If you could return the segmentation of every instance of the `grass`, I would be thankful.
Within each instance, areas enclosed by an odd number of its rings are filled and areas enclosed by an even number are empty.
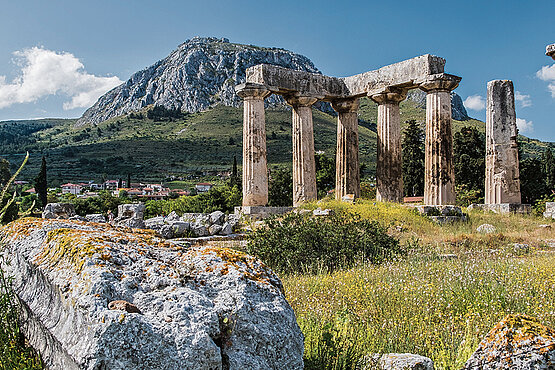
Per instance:
[[[499,215],[477,211],[470,213],[470,222],[443,226],[436,225],[409,209],[398,205],[363,201],[351,206],[335,202],[319,203],[320,207],[348,209],[390,227],[390,232],[396,234],[409,252],[408,256],[380,265],[362,265],[352,269],[328,273],[324,271],[311,275],[293,274],[282,276],[288,300],[295,311],[298,322],[305,336],[305,364],[307,369],[354,369],[357,363],[364,355],[376,353],[409,352],[431,357],[437,369],[459,369],[471,355],[487,332],[509,313],[521,313],[536,317],[545,325],[555,328],[555,250],[546,243],[555,243],[555,223],[551,221],[552,229],[539,229],[538,225],[549,221],[529,216]],[[496,225],[497,233],[486,235],[475,232],[476,227],[484,222]],[[530,249],[519,250],[512,247],[516,242],[529,244]]]

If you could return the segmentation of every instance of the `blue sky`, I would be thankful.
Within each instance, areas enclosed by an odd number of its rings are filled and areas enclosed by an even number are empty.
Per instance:
[[[138,71],[167,56],[177,45],[194,36],[227,37],[233,42],[284,48],[308,56],[323,73],[334,76],[352,75],[426,53],[438,55],[447,59],[446,72],[464,77],[457,91],[466,102],[471,116],[484,120],[485,112],[481,107],[486,95],[486,82],[495,79],[512,79],[518,92],[517,113],[524,135],[555,142],[555,72],[554,61],[544,55],[546,44],[555,43],[555,1],[348,1],[187,1],[103,0],[89,1],[1,1],[0,26],[0,120],[45,117],[78,117],[96,96]]]

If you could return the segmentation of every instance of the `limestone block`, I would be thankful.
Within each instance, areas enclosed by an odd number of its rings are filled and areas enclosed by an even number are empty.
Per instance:
[[[364,356],[358,363],[356,368],[363,370],[434,370],[434,366],[433,362],[430,358],[416,354],[404,353],[392,353],[388,354],[377,354]]]
[[[224,213],[220,211],[216,211],[209,214],[210,224],[213,224],[222,225],[225,219],[225,213]]]
[[[77,214],[76,213],[73,205],[68,203],[50,203],[46,205],[44,210],[42,214],[42,218],[47,219],[67,219]]]
[[[103,223],[107,222],[106,221],[106,218],[101,214],[87,214],[85,217],[86,220],[90,222]]]
[[[492,329],[480,343],[477,349],[466,363],[463,370],[477,369],[490,370],[508,369],[537,370],[544,370],[553,369],[555,362],[555,330],[542,325],[537,319],[524,315],[508,315]]]
[[[25,337],[41,354],[47,368],[54,370],[103,369],[303,369],[303,337],[292,309],[286,301],[281,283],[275,274],[255,258],[234,250],[212,247],[177,248],[143,231],[124,232],[109,225],[56,220],[30,219],[26,218],[10,224],[0,230],[0,242],[4,245],[2,269],[12,276],[14,291],[23,304],[22,320]]]
[[[506,80],[494,80],[487,83],[486,141],[486,169],[485,192],[485,204],[515,203],[520,204],[521,200],[518,151],[516,117],[514,99],[514,90],[512,81]]]
[[[479,226],[478,226],[476,230],[477,232],[481,233],[488,234],[496,232],[496,227],[490,224],[483,224]]]
[[[222,229],[222,225],[220,225],[214,224],[209,227],[208,230],[209,235],[215,235],[219,234]]]
[[[143,219],[144,215],[145,205],[142,203],[134,203],[132,204],[123,204],[118,206],[118,218],[134,218]]]

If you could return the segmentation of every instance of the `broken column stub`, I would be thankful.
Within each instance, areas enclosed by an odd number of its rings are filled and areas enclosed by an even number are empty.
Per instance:
[[[359,99],[340,99],[332,102],[332,106],[338,113],[337,139],[336,162],[336,178],[335,199],[342,200],[344,196],[351,194],[354,199],[360,197],[360,177],[358,145],[358,115]]]
[[[555,44],[551,44],[546,47],[546,55],[552,57],[555,61]]]
[[[427,93],[426,102],[426,128],[425,151],[425,178],[424,205],[455,205],[453,149],[453,143],[451,129],[451,99],[450,92],[458,86],[461,78],[448,74],[442,73],[430,76],[421,82],[420,88]]]
[[[512,80],[494,80],[487,83],[486,141],[486,165],[485,204],[521,204],[521,198],[519,174],[518,145],[516,139],[518,134],[514,101],[514,90]]]
[[[319,99],[312,97],[286,96],[286,102],[292,106],[292,129],[293,151],[293,206],[295,207],[304,202],[315,200],[317,199],[316,177],[314,140],[312,110],[311,106]]]
[[[377,94],[371,95],[371,99],[378,104],[377,145],[377,159],[376,170],[377,190],[376,197],[377,201],[403,202],[402,154],[401,143],[401,135],[400,112],[399,103],[405,99],[408,91],[404,89],[389,89],[391,90]]]
[[[267,163],[265,122],[264,99],[270,95],[270,91],[263,85],[251,83],[247,83],[236,86],[236,92],[244,100],[243,131],[243,166],[242,170],[243,174],[243,206],[265,206],[268,202],[268,184]]]

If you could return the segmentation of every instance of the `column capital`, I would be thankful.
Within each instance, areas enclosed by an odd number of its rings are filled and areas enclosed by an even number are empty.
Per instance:
[[[551,44],[546,46],[546,55],[552,57],[555,61],[555,44]]]
[[[293,107],[299,107],[303,106],[306,107],[310,107],[319,100],[315,97],[306,96],[286,95],[283,96],[287,103]]]
[[[387,88],[382,92],[375,94],[368,95],[372,100],[378,104],[393,103],[399,103],[406,99],[407,94],[408,90],[400,88]]]
[[[340,113],[342,113],[357,112],[359,108],[359,99],[357,98],[352,98],[348,99],[338,99],[331,102],[333,109]]]
[[[250,99],[248,98],[254,99],[258,98],[259,99],[264,99],[272,93],[265,85],[247,82],[239,85],[235,86],[235,90],[238,96],[244,99]]]
[[[455,89],[459,84],[462,78],[460,77],[444,73],[439,74],[431,75],[425,79],[419,82],[419,88],[427,93],[437,91],[445,91],[449,92]]]

